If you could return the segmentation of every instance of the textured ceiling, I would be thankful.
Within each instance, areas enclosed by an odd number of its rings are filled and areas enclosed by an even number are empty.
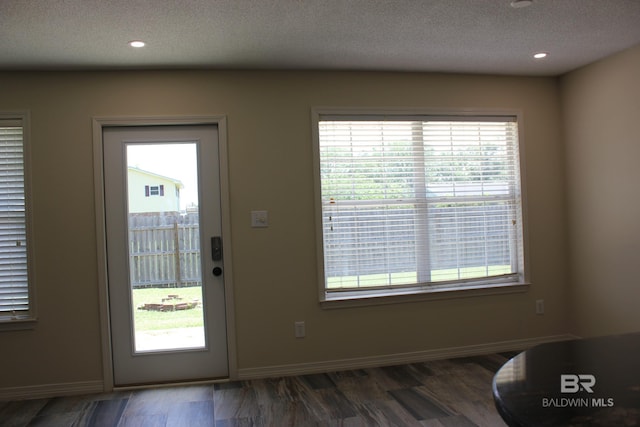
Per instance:
[[[511,0],[118,0],[0,0],[0,69],[149,69],[172,68],[379,70],[454,72],[529,75],[558,75],[640,43],[640,0],[535,0],[530,7],[516,9],[510,6]],[[147,41],[146,48],[132,49],[126,42],[135,39]],[[550,52],[546,60],[534,61],[531,55],[538,51]]]

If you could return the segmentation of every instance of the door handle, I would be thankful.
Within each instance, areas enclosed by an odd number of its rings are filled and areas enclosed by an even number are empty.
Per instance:
[[[222,268],[218,267],[216,267],[212,270],[212,274],[217,277],[221,275],[222,273]]]
[[[213,261],[218,261],[222,260],[222,241],[220,236],[215,236],[211,238],[212,258]]]

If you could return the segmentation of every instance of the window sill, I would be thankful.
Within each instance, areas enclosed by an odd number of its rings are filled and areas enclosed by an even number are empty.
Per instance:
[[[7,331],[30,330],[35,329],[37,323],[37,319],[30,317],[18,318],[6,316],[0,316],[0,332]]]
[[[508,283],[458,286],[436,287],[428,289],[422,288],[389,289],[364,292],[359,291],[326,293],[320,302],[321,307],[326,309],[356,307],[424,301],[458,298],[462,298],[527,292],[531,284],[518,282],[516,283]]]

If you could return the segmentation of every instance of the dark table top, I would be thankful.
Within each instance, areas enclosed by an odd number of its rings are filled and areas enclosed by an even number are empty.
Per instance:
[[[629,334],[543,344],[521,353],[506,363],[496,374],[493,381],[493,392],[496,408],[507,424],[512,427],[573,426],[640,426],[640,333]]]

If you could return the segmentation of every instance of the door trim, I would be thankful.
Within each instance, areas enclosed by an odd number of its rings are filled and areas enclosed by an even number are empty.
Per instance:
[[[223,260],[226,315],[226,327],[229,374],[229,379],[237,379],[237,360],[236,353],[234,298],[232,281],[233,277],[232,264],[230,205],[228,169],[228,154],[226,116],[218,115],[214,116],[122,117],[92,117],[94,178],[98,285],[99,291],[99,308],[103,362],[103,374],[104,390],[108,392],[114,390],[114,376],[112,358],[111,335],[109,313],[107,258],[104,187],[103,131],[104,127],[125,127],[169,125],[217,125],[218,131],[220,174],[220,189],[222,224],[222,232],[225,237],[225,255]]]

